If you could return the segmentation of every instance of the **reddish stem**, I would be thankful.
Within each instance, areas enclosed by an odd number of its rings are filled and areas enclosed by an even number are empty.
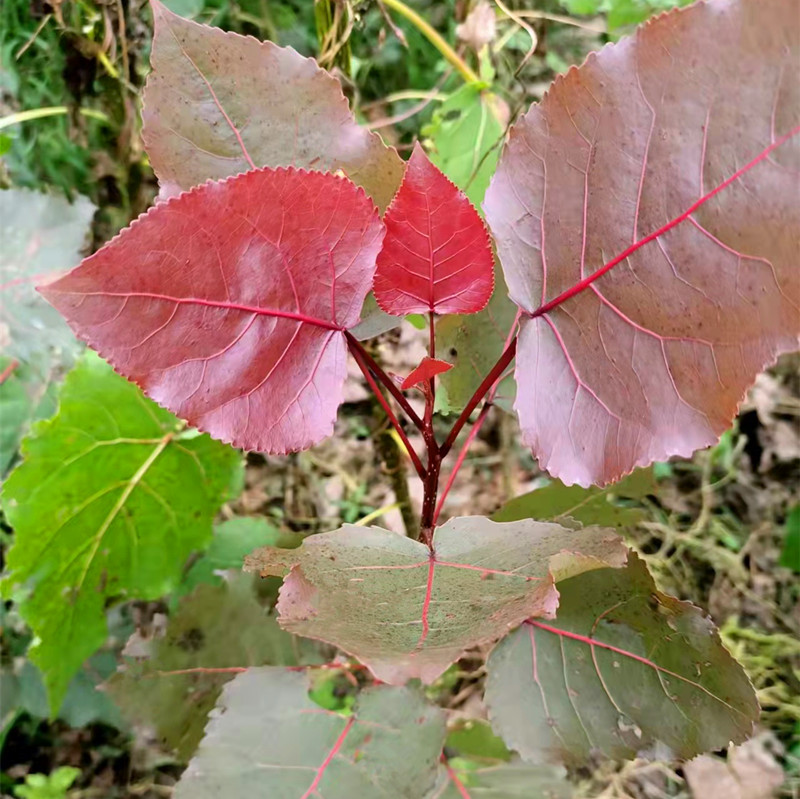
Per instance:
[[[421,431],[423,430],[423,421],[410,405],[405,397],[397,386],[372,357],[356,338],[348,331],[344,331],[349,349],[355,358],[357,352],[371,371],[395,399],[413,424]]]
[[[456,421],[447,438],[439,450],[442,458],[446,456],[472,412],[500,378],[516,354],[517,339],[515,335],[508,344],[498,360],[484,379]]]
[[[470,795],[465,787],[456,774],[454,770],[450,765],[448,760],[444,754],[441,755],[441,761],[445,767],[448,776],[459,795],[463,799],[471,799]]]
[[[355,722],[355,717],[351,716],[347,721],[342,731],[336,740],[333,746],[317,771],[313,781],[307,790],[300,799],[307,799],[316,793],[320,782],[325,772],[332,761],[341,748],[350,730]]]
[[[352,354],[374,394],[380,403],[398,434],[406,449],[419,476],[423,480],[427,480],[427,473],[419,457],[410,442],[401,424],[376,382],[369,367],[364,358],[362,349],[351,349]]]
[[[0,373],[0,385],[2,385],[13,373],[15,369],[19,366],[19,362],[17,359],[13,359]]]
[[[453,484],[457,474],[463,464],[468,450],[488,416],[489,411],[493,406],[491,401],[487,401],[482,408],[477,419],[471,428],[453,466],[435,509],[432,522],[435,527],[447,496]]]

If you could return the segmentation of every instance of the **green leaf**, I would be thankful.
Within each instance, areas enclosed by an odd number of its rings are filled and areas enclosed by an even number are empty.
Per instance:
[[[175,791],[175,799],[230,799],[322,797],[333,799],[420,799],[434,786],[445,730],[443,711],[429,704],[417,689],[382,686],[368,688],[358,696],[352,716],[346,717],[322,709],[308,698],[309,676],[276,668],[258,668],[240,675],[226,686],[196,757],[192,760]]]
[[[744,671],[725,649],[713,624],[699,608],[658,591],[643,562],[632,554],[625,569],[591,571],[559,583],[560,607],[554,623],[531,619],[500,643],[490,655],[485,699],[494,729],[526,760],[583,765],[593,757],[626,758],[654,756],[687,759],[706,751],[744,740],[752,733],[759,711],[755,693]]]
[[[593,527],[578,531],[552,524],[527,521],[499,525],[482,517],[453,518],[436,530],[433,541],[434,553],[418,541],[375,527],[342,526],[338,531],[307,537],[299,548],[291,551],[269,548],[260,549],[247,558],[244,569],[284,577],[277,608],[281,625],[292,633],[329,642],[360,659],[381,681],[399,685],[414,677],[431,683],[468,648],[495,641],[529,616],[553,616],[559,600],[553,581],[590,569],[624,564],[626,549],[614,532]]]
[[[786,536],[784,541],[783,550],[779,561],[779,565],[790,569],[796,573],[800,573],[800,505],[796,505],[790,512],[787,517],[785,526],[786,530]]]
[[[14,787],[14,794],[20,799],[65,799],[67,792],[77,778],[81,773],[80,769],[69,766],[62,766],[55,769],[50,775],[38,774],[27,774],[25,785]]]
[[[0,329],[6,328],[5,333],[10,340],[3,346],[4,354],[22,360],[27,360],[44,351],[55,349],[68,363],[82,347],[60,315],[35,290],[35,286],[51,279],[77,263],[95,211],[94,205],[84,197],[78,197],[73,205],[62,196],[44,194],[28,189],[10,189],[0,192],[0,284]]]
[[[619,503],[618,499],[636,500],[655,493],[656,485],[651,468],[637,470],[616,483],[603,487],[593,487],[585,489],[577,485],[567,487],[557,478],[547,485],[509,501],[492,516],[494,521],[507,522],[527,518],[556,521],[568,517],[585,524],[621,527],[635,525],[647,516],[641,508],[627,506]]]
[[[213,517],[242,474],[241,457],[236,451],[193,431],[182,432],[182,422],[149,400],[93,353],[87,353],[64,381],[57,416],[36,424],[22,444],[23,463],[10,475],[3,489],[2,504],[16,535],[6,563],[9,573],[3,582],[4,593],[20,601],[20,613],[37,636],[29,655],[43,672],[53,714],[58,710],[69,682],[84,660],[102,644],[107,634],[105,611],[108,604],[134,598],[159,599],[178,584],[185,559],[193,550],[202,549],[211,538]]]
[[[472,719],[461,722],[449,731],[446,742],[448,750],[457,751],[460,756],[478,761],[503,762],[511,759],[511,755],[501,738],[495,735],[488,723],[480,720]]]
[[[276,546],[284,548],[292,548],[300,545],[302,538],[300,534],[283,532],[273,526],[263,518],[237,517],[226,521],[214,527],[214,536],[208,549],[195,563],[188,572],[176,592],[179,597],[191,592],[197,585],[204,583],[219,585],[223,583],[223,578],[219,573],[230,569],[241,570],[245,557],[256,548],[263,546]]]
[[[29,364],[16,362],[10,358],[0,358],[0,372],[10,369],[7,376],[0,384],[0,418],[2,422],[0,429],[0,477],[5,476],[16,457],[21,439],[27,432],[32,422],[55,414],[57,386],[54,380],[54,371],[52,367],[44,367],[44,363],[47,358],[37,359],[42,368],[35,368]]]
[[[465,193],[475,207],[479,209],[500,154],[505,127],[498,118],[501,112],[499,99],[491,93],[473,84],[468,84],[457,90],[434,111],[431,123],[422,129],[422,135],[428,139],[428,154],[432,162]]]
[[[185,762],[193,755],[202,737],[208,714],[214,706],[223,685],[235,676],[236,672],[216,672],[212,670],[266,665],[291,665],[322,662],[317,647],[310,642],[294,638],[280,629],[275,619],[258,601],[254,592],[252,578],[241,574],[229,583],[199,585],[194,592],[182,599],[163,636],[148,643],[149,657],[142,659],[126,658],[125,667],[107,682],[106,689],[130,723],[143,724],[154,729],[161,740]],[[173,674],[188,669],[201,669],[195,673]]]

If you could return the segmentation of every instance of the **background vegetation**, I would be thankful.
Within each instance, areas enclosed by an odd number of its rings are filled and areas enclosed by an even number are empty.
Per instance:
[[[51,719],[39,674],[25,656],[32,637],[9,600],[1,607],[0,794],[35,799],[168,796],[200,734],[222,677],[158,677],[139,695],[115,671],[122,657],[148,650],[161,670],[246,665],[242,639],[251,620],[275,600],[275,585],[237,578],[223,583],[217,572],[235,566],[254,546],[369,518],[402,531],[403,493],[396,481],[394,494],[384,475],[399,456],[374,416],[365,394],[355,388],[338,421],[338,440],[287,458],[247,457],[244,491],[223,506],[209,552],[187,564],[181,589],[157,602],[130,602],[109,611],[110,639],[72,683],[56,718]],[[743,797],[767,797],[781,781],[787,797],[800,792],[800,360],[790,355],[759,379],[736,424],[713,450],[655,467],[642,488],[574,496],[539,472],[529,454],[516,445],[509,418],[499,417],[486,427],[447,505],[448,513],[494,513],[510,496],[536,489],[541,510],[598,502],[618,524],[621,517],[665,590],[692,600],[709,611],[758,690],[763,709],[763,731],[725,764],[721,755],[682,770],[670,762],[606,764],[573,775],[576,795],[613,797],[718,796],[724,774],[736,773]],[[143,0],[2,0],[0,18],[0,185],[86,198],[96,206],[86,250],[94,250],[149,206],[158,190],[140,141],[139,98],[147,70],[152,20]],[[406,153],[419,136],[456,172],[466,157],[473,200],[488,176],[502,130],[487,131],[487,118],[455,68],[415,25],[375,0],[312,3],[306,0],[173,0],[166,5],[185,17],[294,47],[337,73],[358,116]],[[466,24],[470,0],[415,0],[412,5],[492,88],[501,119],[510,121],[541,96],[553,76],[649,15],[677,4],[669,0],[519,0],[490,6],[495,28]],[[429,690],[432,697],[453,713],[452,749],[471,763],[507,758],[504,747],[479,724],[459,725],[480,699],[483,673],[466,657]],[[3,417],[3,472],[16,458],[17,432],[10,429],[24,368],[8,357],[0,365],[0,413]],[[381,353],[384,362],[401,374],[417,364],[422,346],[412,335],[389,333]],[[314,686],[315,701],[340,710],[353,701],[345,673],[334,673]],[[35,414],[46,419],[55,409],[58,369],[36,403]],[[264,655],[267,662],[292,663],[299,654],[276,637]],[[225,612],[242,620],[234,639]],[[1,543],[7,548],[14,532],[4,524]]]

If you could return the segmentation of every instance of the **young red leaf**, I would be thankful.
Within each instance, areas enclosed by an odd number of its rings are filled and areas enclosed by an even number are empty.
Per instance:
[[[418,143],[408,162],[402,184],[385,215],[387,233],[375,277],[374,292],[379,305],[386,312],[396,315],[427,312],[448,313],[475,313],[485,307],[494,289],[493,258],[488,234],[480,217],[465,195],[452,184],[430,161]]]
[[[438,375],[448,371],[453,368],[452,364],[441,360],[425,356],[419,365],[402,381],[401,388],[404,390],[409,389],[421,383],[425,383]]]
[[[384,146],[379,136],[358,125],[351,113],[339,82],[309,59],[291,49],[181,19],[156,0],[151,0],[155,28],[151,56],[152,70],[144,90],[143,137],[152,166],[167,193],[262,166],[292,166],[334,171],[341,169],[371,196],[379,207],[386,208],[402,178],[403,163],[394,148]]]
[[[278,604],[280,625],[292,633],[329,642],[360,659],[383,681],[399,685],[414,677],[431,683],[469,647],[495,641],[529,616],[553,618],[559,601],[553,582],[592,569],[623,565],[627,548],[611,530],[593,527],[575,531],[556,524],[526,520],[502,525],[480,517],[454,518],[435,530],[434,552],[419,542],[376,527],[345,526],[333,532],[307,537],[299,549],[261,548],[245,559],[245,570],[285,577]]]
[[[351,182],[330,174],[288,169],[263,169],[205,185],[154,207],[115,239],[60,280],[39,290],[65,317],[74,331],[156,401],[215,437],[246,449],[280,453],[307,448],[331,433],[346,374],[345,329],[356,323],[373,275],[383,230],[375,205]]]
[[[638,466],[710,445],[727,428],[753,377],[782,352],[797,348],[800,331],[800,270],[797,259],[800,224],[797,182],[800,171],[800,110],[795,73],[800,51],[800,27],[786,22],[796,17],[797,0],[715,0],[663,15],[640,29],[634,37],[608,46],[556,81],[548,95],[515,126],[484,205],[512,298],[525,312],[518,344],[516,404],[524,439],[544,468],[568,484],[609,483]]]

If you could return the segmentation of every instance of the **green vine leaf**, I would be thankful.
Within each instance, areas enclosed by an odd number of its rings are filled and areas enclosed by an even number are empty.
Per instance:
[[[638,500],[656,492],[657,488],[651,468],[639,469],[617,482],[603,487],[583,488],[577,485],[567,486],[557,479],[543,487],[510,500],[491,517],[497,522],[507,522],[527,518],[557,521],[569,517],[583,524],[593,524],[618,528],[634,525],[646,518],[646,512],[638,507],[631,507],[618,503],[617,499]]]
[[[740,742],[751,735],[760,710],[752,687],[744,671],[722,645],[715,627],[699,608],[659,592],[643,561],[632,554],[626,569],[594,571],[558,583],[560,606],[556,621],[529,620],[497,646],[489,658],[486,701],[494,729],[524,758],[532,762],[563,762],[574,765],[586,764],[595,754],[610,758],[666,756],[687,759],[706,751]]]
[[[159,599],[178,584],[185,560],[192,551],[204,548],[211,538],[213,516],[243,478],[240,454],[196,431],[184,430],[181,422],[146,398],[93,353],[87,353],[67,376],[61,392],[59,410],[53,418],[36,424],[21,446],[23,462],[7,479],[2,495],[3,508],[16,535],[8,557],[3,592],[19,601],[21,614],[37,636],[29,657],[43,671],[52,713],[57,712],[72,674],[103,642],[107,633],[105,610],[110,603],[132,598]]]
[[[365,689],[357,698],[352,716],[346,717],[324,709],[312,702],[308,695],[310,681],[306,674],[266,667],[245,671],[226,686],[196,757],[190,763],[175,791],[175,799],[251,799],[255,796],[339,799],[420,799],[434,786],[445,733],[444,713],[428,703],[418,690],[381,686]]]
[[[186,763],[199,746],[208,715],[219,697],[223,685],[235,677],[237,672],[220,670],[264,665],[287,666],[323,662],[317,647],[311,642],[296,638],[281,630],[276,620],[256,598],[252,576],[239,574],[234,580],[216,585],[202,584],[182,599],[163,636],[144,643],[146,658],[127,657],[123,668],[106,682],[106,689],[129,721],[154,728],[159,738]]]
[[[442,766],[438,786],[426,799],[530,799],[534,797],[545,799],[573,799],[576,789],[567,779],[564,770],[553,766],[528,764],[517,762],[491,766],[481,766],[471,761],[454,758]]]
[[[529,616],[553,617],[559,601],[554,582],[589,569],[623,565],[627,550],[614,532],[597,527],[576,531],[554,524],[525,521],[501,525],[480,517],[453,518],[435,532],[432,551],[419,542],[376,527],[345,526],[333,532],[307,537],[299,548],[289,551],[270,547],[258,550],[246,559],[244,569],[284,577],[278,604],[281,625],[292,633],[329,642],[360,659],[383,682],[399,685],[414,677],[430,684],[469,648],[496,641]]]

